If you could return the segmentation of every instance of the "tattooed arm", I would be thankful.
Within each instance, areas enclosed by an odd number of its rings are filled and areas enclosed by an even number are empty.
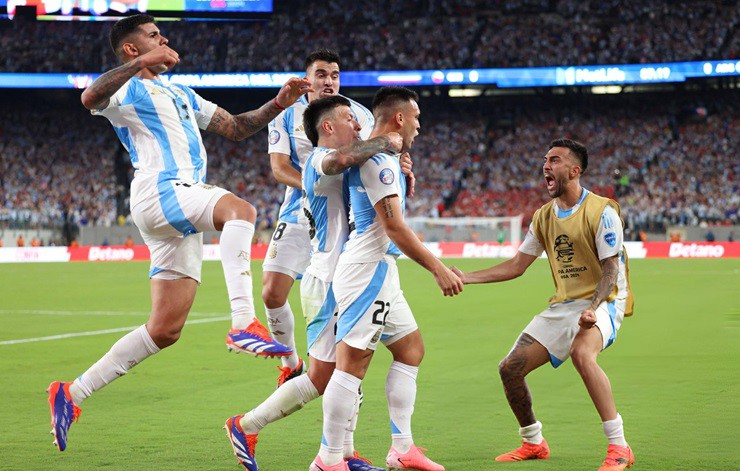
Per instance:
[[[601,259],[602,275],[600,280],[596,287],[590,306],[582,312],[579,324],[581,327],[587,329],[593,327],[597,321],[595,311],[601,303],[607,299],[616,284],[619,271],[619,255],[615,255],[602,260]]]
[[[276,98],[254,110],[237,115],[233,115],[221,107],[217,108],[206,130],[219,134],[233,141],[240,141],[254,134],[263,128],[286,108],[290,106],[303,95],[314,90],[309,87],[310,81],[293,77],[282,87]]]
[[[81,100],[86,108],[91,110],[107,108],[111,97],[131,78],[146,68],[154,68],[166,70],[179,62],[179,55],[165,44],[143,55],[103,74],[89,87],[82,93]]]
[[[453,296],[460,293],[463,289],[463,284],[459,277],[452,272],[423,245],[410,227],[405,223],[398,195],[391,195],[383,198],[375,204],[375,210],[387,234],[393,243],[407,256],[432,273],[439,287],[445,296]]]
[[[388,151],[394,153],[400,151],[402,146],[402,139],[399,133],[391,132],[390,133],[372,138],[365,141],[358,141],[354,143],[340,148],[325,157],[322,162],[322,170],[327,175],[336,175],[355,165],[360,165],[367,161],[370,157],[379,153]]]

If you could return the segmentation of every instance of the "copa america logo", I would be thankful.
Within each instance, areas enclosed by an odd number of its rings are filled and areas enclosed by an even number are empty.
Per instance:
[[[280,133],[276,130],[272,130],[269,134],[269,144],[274,145],[279,142],[280,138]]]
[[[390,185],[393,184],[395,178],[393,173],[391,169],[386,168],[381,171],[379,177],[381,182],[386,185]]]

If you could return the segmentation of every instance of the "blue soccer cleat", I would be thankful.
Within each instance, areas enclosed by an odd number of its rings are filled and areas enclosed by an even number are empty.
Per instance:
[[[256,317],[253,322],[245,329],[239,330],[235,329],[231,329],[226,337],[226,343],[227,349],[238,353],[242,352],[265,358],[272,357],[282,357],[291,355],[294,350],[272,339],[267,329],[266,329]]]
[[[65,451],[67,444],[67,435],[72,422],[76,422],[81,414],[81,409],[74,404],[68,389],[72,383],[65,383],[56,381],[51,383],[47,389],[49,396],[48,401],[50,405],[51,413],[51,424],[53,428],[51,432],[55,437],[53,444],[61,451]]]
[[[235,455],[242,466],[251,471],[258,471],[258,466],[254,457],[255,453],[255,447],[257,443],[257,434],[245,434],[239,422],[244,416],[243,414],[229,418],[226,422],[224,427],[227,431],[227,435],[231,443]]]
[[[357,451],[354,451],[353,457],[343,458],[347,464],[350,471],[385,471],[385,468],[377,467],[373,466],[371,462],[365,458],[360,456]]]

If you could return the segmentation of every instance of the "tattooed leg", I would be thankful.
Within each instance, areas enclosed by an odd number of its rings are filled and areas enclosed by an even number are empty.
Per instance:
[[[522,333],[509,354],[499,365],[499,371],[508,402],[521,427],[525,427],[534,424],[536,420],[533,410],[531,393],[525,380],[525,375],[549,361],[549,354],[543,346],[528,334]]]

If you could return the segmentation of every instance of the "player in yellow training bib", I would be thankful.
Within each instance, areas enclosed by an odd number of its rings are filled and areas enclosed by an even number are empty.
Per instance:
[[[549,308],[535,317],[524,330],[499,368],[507,399],[519,423],[523,446],[497,457],[495,461],[514,461],[549,458],[549,448],[542,434],[542,424],[535,419],[530,391],[525,380],[526,374],[549,362],[556,368],[570,356],[579,373],[602,420],[604,432],[609,442],[606,458],[599,471],[623,470],[634,464],[634,456],[624,437],[622,418],[617,412],[608,378],[597,362],[598,354],[613,343],[624,317],[632,314],[634,305],[629,286],[627,256],[623,246],[623,226],[618,203],[597,195],[581,187],[580,178],[588,166],[588,152],[584,144],[568,139],[559,139],[552,142],[544,160],[543,171],[548,193],[553,200],[543,206],[535,213],[527,235],[516,256],[505,262],[487,269],[465,274],[453,267],[465,284],[500,282],[519,277],[545,251],[547,255],[556,289]]]

